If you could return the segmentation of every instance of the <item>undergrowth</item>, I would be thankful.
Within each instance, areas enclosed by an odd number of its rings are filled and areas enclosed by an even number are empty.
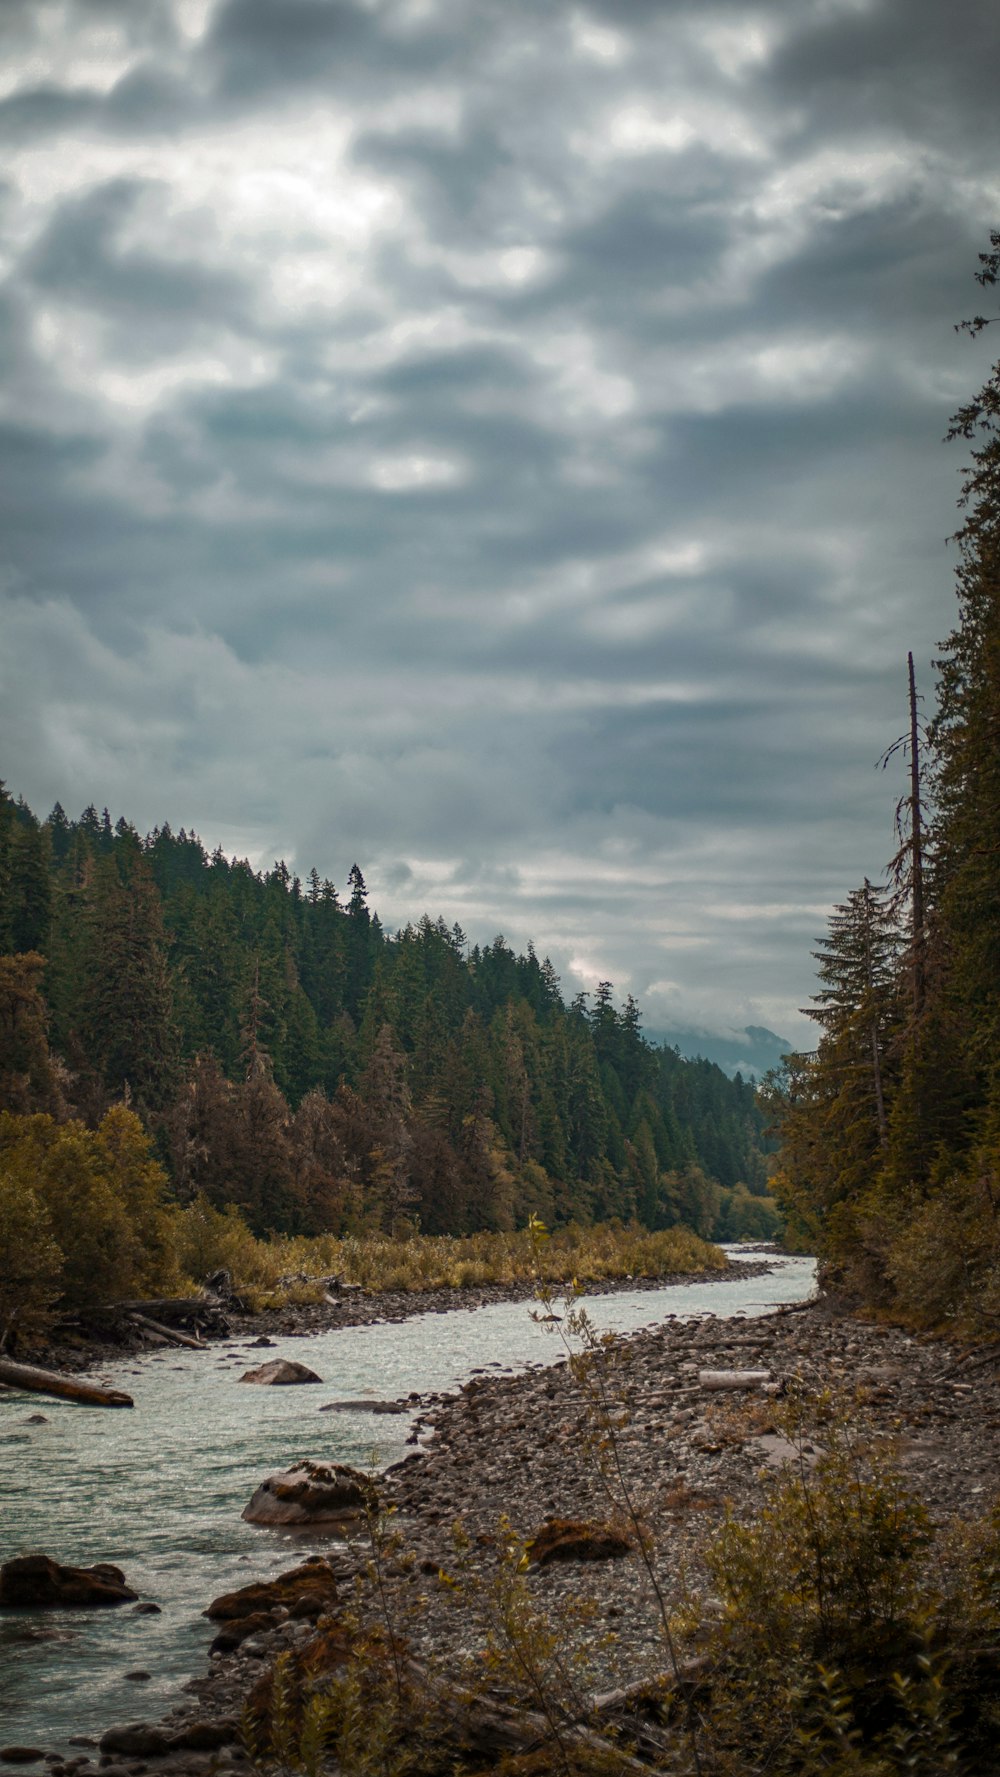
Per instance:
[[[404,1239],[370,1236],[255,1239],[236,1211],[219,1212],[199,1199],[177,1216],[178,1260],[184,1271],[194,1280],[226,1268],[236,1287],[254,1306],[322,1300],[327,1277],[369,1290],[425,1291],[493,1286],[569,1285],[574,1279],[583,1284],[628,1277],[649,1278],[725,1269],[727,1261],[723,1252],[682,1227],[652,1233],[635,1224],[609,1223],[586,1227],[574,1223],[553,1233],[541,1255],[530,1229],[457,1237],[412,1235]]]

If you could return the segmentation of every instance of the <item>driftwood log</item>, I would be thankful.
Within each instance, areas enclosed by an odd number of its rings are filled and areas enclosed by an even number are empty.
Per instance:
[[[208,1350],[208,1345],[199,1338],[176,1328],[171,1328],[139,1312],[131,1312],[128,1317],[132,1323],[141,1330],[157,1334],[160,1340],[172,1345],[198,1350]]]
[[[171,1325],[178,1321],[212,1318],[220,1312],[221,1304],[217,1299],[208,1297],[192,1297],[188,1298],[165,1298],[142,1300],[127,1300],[114,1304],[108,1312],[132,1315],[139,1314]]]
[[[82,1404],[110,1407],[134,1407],[133,1398],[125,1392],[101,1387],[64,1374],[17,1363],[0,1356],[0,1382],[18,1390],[42,1393]]]
[[[526,1753],[552,1744],[612,1761],[616,1772],[633,1773],[635,1777],[649,1777],[649,1765],[628,1755],[607,1737],[577,1722],[568,1722],[540,1712],[513,1707],[490,1698],[470,1694],[431,1676],[425,1668],[410,1660],[403,1662],[404,1673],[416,1698],[433,1703],[436,1729],[451,1743],[470,1753],[496,1758]]]
[[[698,1382],[701,1389],[711,1391],[738,1390],[748,1390],[764,1388],[772,1381],[771,1371],[764,1370],[738,1370],[722,1371],[704,1370],[698,1372]]]
[[[679,1664],[676,1673],[666,1672],[658,1678],[646,1677],[606,1692],[594,1694],[590,1700],[590,1714],[592,1719],[610,1717],[622,1709],[653,1698],[663,1700],[673,1692],[682,1691],[703,1682],[712,1665],[710,1656],[704,1654],[694,1656]]]

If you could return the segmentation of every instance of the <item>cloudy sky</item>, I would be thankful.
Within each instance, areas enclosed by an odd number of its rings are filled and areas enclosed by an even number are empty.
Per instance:
[[[356,858],[390,927],[426,911],[552,954],[569,993],[605,977],[637,995],[650,1023],[766,1024],[795,1039],[828,906],[885,863],[899,782],[872,767],[904,722],[907,648],[929,690],[935,644],[950,626],[959,450],[941,445],[948,414],[985,379],[991,341],[956,336],[952,323],[983,305],[972,275],[1000,215],[999,8],[990,0],[425,0],[4,0],[0,9],[1,775],[39,811],[107,804],[144,828],[167,820],[266,866],[279,856],[343,882]]]

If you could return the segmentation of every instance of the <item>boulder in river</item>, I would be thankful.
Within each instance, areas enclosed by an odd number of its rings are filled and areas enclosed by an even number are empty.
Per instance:
[[[215,1751],[239,1738],[239,1723],[233,1718],[221,1718],[213,1721],[195,1720],[170,1731],[163,1725],[141,1722],[109,1729],[100,1739],[102,1763],[107,1763],[116,1755],[120,1758],[158,1758],[186,1751]]]
[[[121,1569],[109,1564],[98,1564],[85,1568],[63,1566],[43,1554],[14,1558],[0,1567],[0,1608],[84,1608],[116,1605],[137,1600],[138,1595],[126,1583]]]
[[[280,1605],[293,1612],[305,1602],[317,1605],[317,1615],[336,1601],[336,1582],[332,1569],[322,1557],[314,1556],[295,1569],[290,1570],[272,1580],[253,1583],[216,1599],[203,1614],[216,1621],[235,1622],[258,1616]]]
[[[348,1528],[362,1516],[372,1492],[371,1482],[366,1475],[346,1465],[319,1463],[303,1459],[285,1471],[271,1475],[258,1487],[242,1514],[244,1520],[253,1524],[342,1528]]]
[[[530,1560],[539,1565],[568,1560],[588,1561],[618,1558],[628,1553],[636,1545],[632,1534],[607,1524],[552,1518],[546,1520],[528,1545],[527,1552]]]
[[[329,1402],[320,1408],[320,1412],[366,1412],[375,1415],[402,1415],[413,1411],[407,1401],[389,1401],[374,1399],[350,1399]]]
[[[170,1735],[162,1728],[147,1722],[141,1722],[124,1726],[111,1728],[100,1739],[100,1750],[104,1755],[115,1754],[132,1758],[163,1757],[170,1749]]]
[[[281,1386],[312,1383],[318,1383],[322,1380],[316,1373],[303,1364],[289,1360],[273,1360],[245,1373],[240,1379],[241,1382],[272,1386]]]

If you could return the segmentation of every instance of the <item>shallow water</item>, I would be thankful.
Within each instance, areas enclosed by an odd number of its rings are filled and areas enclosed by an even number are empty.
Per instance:
[[[133,1394],[135,1411],[94,1410],[27,1394],[0,1398],[0,1560],[41,1550],[63,1563],[117,1563],[135,1591],[161,1605],[160,1616],[134,1616],[130,1606],[95,1612],[6,1612],[0,1615],[0,1743],[62,1749],[71,1733],[98,1735],[113,1723],[157,1717],[177,1699],[183,1681],[202,1670],[214,1628],[199,1614],[218,1593],[288,1566],[316,1546],[317,1537],[245,1525],[239,1515],[261,1478],[301,1457],[386,1465],[404,1455],[409,1418],[318,1412],[328,1399],[380,1398],[455,1389],[477,1369],[521,1369],[558,1360],[563,1349],[554,1331],[531,1320],[531,1303],[519,1302],[415,1317],[402,1323],[333,1329],[308,1339],[280,1338],[266,1355],[239,1341],[200,1353],[170,1351],[109,1367],[102,1379]],[[686,1284],[588,1298],[587,1313],[598,1330],[633,1331],[673,1316],[752,1316],[808,1296],[814,1285],[813,1261],[781,1258],[768,1276]],[[304,1360],[324,1379],[324,1387],[260,1388],[239,1385],[241,1374],[264,1357]],[[153,1675],[141,1683],[125,1679],[136,1670]]]

